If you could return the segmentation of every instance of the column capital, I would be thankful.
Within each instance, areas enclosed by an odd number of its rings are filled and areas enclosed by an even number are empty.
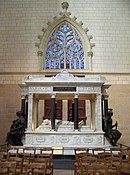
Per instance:
[[[26,97],[25,93],[24,95],[23,93],[21,96],[21,99],[25,99]]]
[[[33,94],[29,94],[28,97],[29,99],[33,98]]]
[[[103,99],[106,100],[108,100],[109,95],[103,95]]]
[[[75,94],[74,98],[78,98],[79,94],[77,94],[79,93]]]
[[[25,102],[28,102],[28,97],[26,97]]]
[[[100,99],[101,98],[101,94],[96,94],[96,99]]]
[[[54,92],[51,97],[51,98],[55,98],[56,96],[56,94]]]

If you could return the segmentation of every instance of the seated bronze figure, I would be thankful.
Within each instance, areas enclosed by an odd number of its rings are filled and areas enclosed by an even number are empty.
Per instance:
[[[120,131],[117,130],[118,123],[116,122],[113,126],[112,123],[113,109],[108,109],[108,116],[103,120],[104,124],[103,127],[104,125],[103,129],[105,133],[105,135],[109,141],[113,146],[115,146],[117,142],[120,138],[122,134],[121,135]]]
[[[25,120],[21,111],[19,111],[15,114],[18,116],[18,119],[14,120],[13,123],[10,128],[10,132],[7,133],[7,136],[6,141],[10,144],[14,146],[21,146],[23,145],[22,140],[21,142],[25,129]]]

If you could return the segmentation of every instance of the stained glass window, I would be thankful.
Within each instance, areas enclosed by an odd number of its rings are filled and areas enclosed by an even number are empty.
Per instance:
[[[57,31],[53,32],[48,43],[48,47],[46,53],[46,60],[45,65],[46,69],[84,69],[84,53],[82,43],[78,34],[78,33],[67,24],[62,24],[58,29]]]

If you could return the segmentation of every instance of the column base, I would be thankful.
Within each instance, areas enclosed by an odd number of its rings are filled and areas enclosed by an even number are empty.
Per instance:
[[[79,129],[74,129],[74,132],[79,132]]]

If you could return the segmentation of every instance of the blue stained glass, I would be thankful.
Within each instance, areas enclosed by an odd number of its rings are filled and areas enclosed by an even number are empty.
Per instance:
[[[59,39],[64,40],[64,35],[58,35],[57,38],[61,38]]]
[[[52,59],[51,62],[51,69],[55,68],[54,67],[54,59]]]
[[[50,56],[48,55],[52,56],[53,54],[53,53],[49,48],[47,52],[46,51],[46,56]]]
[[[80,60],[76,59],[76,67],[78,70],[79,66],[79,61]]]
[[[77,57],[78,55],[77,51],[76,53],[75,51],[73,54],[74,57]]]
[[[78,52],[78,56],[80,57],[80,56],[83,52],[83,50],[81,48]]]
[[[66,38],[66,41],[71,39],[72,41],[73,37],[72,35],[68,35]]]
[[[74,51],[76,51],[78,49],[78,45],[75,43],[71,46]]]
[[[79,39],[79,35],[75,32],[76,39],[78,40]]]
[[[61,28],[64,32],[68,32],[66,31],[69,30],[69,26],[65,24],[61,26]]]
[[[82,52],[81,56],[80,54],[80,59],[84,57],[84,53]]]
[[[55,44],[53,46],[52,45],[53,51],[57,51],[58,50],[58,46],[59,45]]]
[[[60,30],[59,30],[56,32],[57,36],[61,36],[64,37],[64,33]]]
[[[56,57],[56,52],[53,52],[53,57]]]
[[[48,43],[48,45],[51,45],[52,44],[52,40],[51,39]]]
[[[80,39],[78,34],[76,33],[75,32],[76,39],[81,46],[82,46],[82,43]]]
[[[54,32],[51,36],[52,41],[53,40],[55,36]]]
[[[60,64],[61,68],[64,68],[64,61],[61,61]]]
[[[71,43],[74,41],[70,39],[71,40],[67,40],[69,41],[66,43],[67,46],[71,44]]]
[[[47,59],[46,62],[46,69],[49,69],[49,64]]]
[[[61,54],[60,56],[60,60],[63,60],[64,56],[64,54]]]
[[[64,46],[63,40],[59,39],[57,39],[58,43],[63,46]]]
[[[78,43],[82,45],[82,44],[80,39],[76,41],[80,42]]]
[[[56,69],[60,68],[59,67],[59,60],[56,60]]]
[[[71,68],[74,69],[74,60],[72,58],[71,63]]]
[[[58,53],[58,57],[59,56],[62,54],[63,54],[63,49],[60,49]]]
[[[64,68],[64,63],[66,59],[66,67],[68,70],[71,63],[71,69],[84,69],[84,53],[81,41],[79,36],[77,32],[70,27],[70,26],[66,24],[62,24],[57,30],[52,33],[49,41],[48,42],[48,47],[46,53],[46,69],[52,69],[56,68],[57,69]],[[75,64],[76,61],[76,66]],[[80,64],[80,68],[79,66]]]
[[[67,32],[66,35],[66,36],[71,35],[73,36],[73,31],[71,30]]]
[[[71,50],[67,50],[67,55],[68,53],[71,57],[73,54],[73,52]]]
[[[81,69],[84,69],[84,61],[81,61]]]
[[[67,60],[71,58],[69,54],[67,52]]]

